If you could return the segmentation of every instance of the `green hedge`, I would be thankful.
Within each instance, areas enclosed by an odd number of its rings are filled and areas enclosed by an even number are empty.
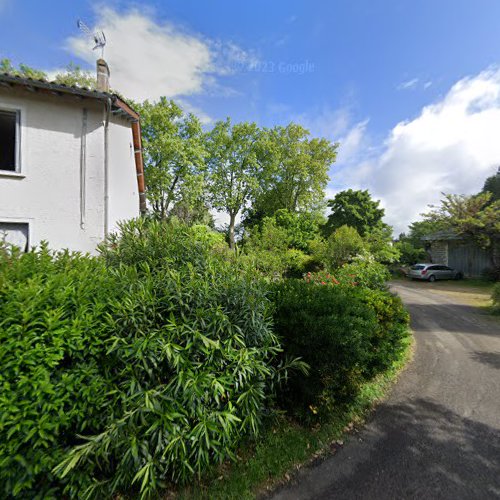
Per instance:
[[[167,481],[184,481],[210,464],[231,457],[242,437],[257,434],[277,374],[272,367],[280,346],[270,327],[269,302],[262,284],[230,262],[216,246],[217,242],[190,228],[137,220],[122,227],[122,237],[112,237],[101,249],[103,256],[94,258],[66,252],[52,255],[45,247],[26,254],[4,254],[0,261],[0,492],[5,496],[49,498],[95,496],[104,498],[133,487],[146,497]]]
[[[281,339],[284,352],[292,356],[300,356],[310,367],[310,377],[293,376],[282,395],[282,404],[301,418],[314,419],[328,412],[336,405],[342,404],[353,397],[361,384],[387,368],[397,359],[404,346],[408,331],[408,317],[399,298],[381,290],[374,290],[359,286],[325,285],[299,280],[289,280],[274,285],[273,295],[275,306],[275,330]]]
[[[390,280],[391,276],[386,266],[378,262],[365,259],[358,259],[353,262],[342,266],[334,272],[335,277],[342,283],[355,282],[358,286],[380,290],[387,290],[387,282]]]
[[[493,306],[496,311],[500,311],[500,283],[496,283],[493,288],[492,295],[491,299],[492,297]]]

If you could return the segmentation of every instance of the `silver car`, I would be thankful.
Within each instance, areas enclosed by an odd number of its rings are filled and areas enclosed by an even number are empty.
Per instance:
[[[438,280],[453,279],[462,279],[463,275],[461,272],[444,265],[428,263],[419,263],[411,266],[408,275],[409,278],[414,279],[425,280],[431,282]]]

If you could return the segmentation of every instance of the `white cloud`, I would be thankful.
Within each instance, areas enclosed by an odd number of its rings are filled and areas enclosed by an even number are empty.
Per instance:
[[[320,137],[324,137],[334,142],[338,142],[339,138],[348,136],[352,128],[361,128],[361,123],[353,124],[352,114],[349,105],[341,108],[333,110],[327,107],[313,112],[304,113],[296,115],[292,115],[292,120],[303,125],[315,136]],[[286,118],[290,118],[290,113],[288,113]]]
[[[205,91],[214,82],[217,75],[226,75],[256,63],[256,57],[229,41],[225,43],[208,39],[198,34],[188,33],[177,26],[166,21],[158,22],[150,15],[134,9],[121,13],[109,7],[101,7],[96,11],[97,19],[96,26],[105,32],[107,40],[105,56],[111,71],[111,85],[126,96],[137,100],[156,99],[162,96],[172,97],[189,95]],[[67,42],[67,49],[73,54],[93,65],[99,53],[92,51],[92,41],[82,35],[69,38]]]
[[[356,123],[351,127],[338,139],[339,143],[338,160],[339,163],[348,163],[354,158],[356,158],[362,148],[366,146],[366,131],[369,120],[363,120],[363,121]]]
[[[344,169],[341,173],[346,186],[354,185],[369,189],[375,197],[380,198],[386,210],[387,221],[394,226],[396,233],[404,230],[409,222],[416,220],[421,212],[425,211],[428,205],[439,202],[441,192],[471,194],[480,191],[486,177],[493,174],[500,161],[500,69],[493,68],[472,77],[465,78],[456,83],[440,101],[425,107],[415,119],[399,123],[393,128],[386,140],[382,153],[359,159],[356,168]]]
[[[414,89],[417,85],[419,83],[419,79],[418,78],[414,78],[407,81],[401,83],[397,86],[398,90]]]

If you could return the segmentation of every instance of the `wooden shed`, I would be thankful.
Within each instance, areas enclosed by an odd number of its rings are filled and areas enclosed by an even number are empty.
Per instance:
[[[479,277],[486,272],[494,268],[496,263],[500,262],[500,240],[498,240],[489,248],[482,248],[479,244],[474,241],[449,231],[440,231],[422,238],[433,263],[443,264],[461,271],[466,277]]]

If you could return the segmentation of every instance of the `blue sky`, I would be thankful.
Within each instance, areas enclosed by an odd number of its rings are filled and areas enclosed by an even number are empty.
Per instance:
[[[174,1],[124,2],[0,0],[0,56],[52,71],[74,61],[90,69],[96,54],[91,52],[91,44],[77,32],[77,18],[104,29],[109,40],[105,55],[112,71],[112,85],[131,97],[156,99],[161,94],[179,100],[187,109],[196,111],[207,122],[230,116],[238,120],[253,120],[264,126],[299,121],[313,132],[341,143],[338,163],[332,169],[328,195],[346,187],[369,188],[385,205],[388,219],[399,231],[439,197],[440,191],[471,192],[480,188],[486,176],[492,174],[500,161],[500,39],[499,31],[500,3],[496,0],[416,0],[285,1],[247,2],[178,0]]]

